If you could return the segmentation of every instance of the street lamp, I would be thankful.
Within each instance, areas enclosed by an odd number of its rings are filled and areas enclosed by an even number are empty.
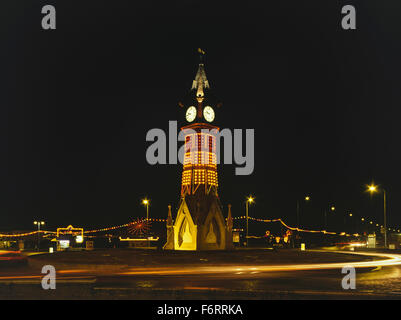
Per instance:
[[[327,221],[328,223],[327,218],[327,210],[324,211],[325,219],[325,229],[327,230],[328,225]],[[330,211],[334,212],[336,209],[334,205],[331,205],[329,208]]]
[[[349,229],[351,232],[351,233],[355,230],[357,233],[357,227],[354,219],[353,218],[353,213],[351,212],[348,213],[349,218],[349,222],[350,226]],[[347,225],[345,220],[347,219],[345,218],[344,217],[345,224],[345,228],[347,228]],[[352,224],[354,223],[355,225]]]
[[[384,223],[384,240],[385,240],[384,244],[384,248],[387,248],[387,217],[386,198],[386,190],[383,188],[380,189],[383,191],[383,205]],[[368,191],[372,194],[379,191],[377,186],[372,183],[373,184],[369,185],[367,191]]]
[[[150,200],[149,200],[145,198],[145,199],[142,200],[142,204],[146,206],[146,223],[150,222],[149,221],[149,208]],[[149,235],[147,235],[148,241],[148,249],[150,246]]]
[[[297,214],[296,219],[296,223],[298,230],[300,227],[300,202],[298,198],[297,200],[297,209],[296,214]],[[306,202],[309,202],[311,199],[312,198],[308,195],[307,194],[304,198],[305,203]],[[297,237],[299,240],[299,231],[297,231]],[[295,240],[293,243],[294,247],[295,245]]]
[[[43,221],[34,221],[33,223],[38,226],[38,230],[37,243],[38,241],[37,246],[37,251],[39,251],[40,237],[39,239],[40,233],[40,226],[45,224],[45,222]]]
[[[246,245],[248,248],[248,232],[249,228],[248,223],[248,217],[249,219],[248,210],[249,210],[248,207],[250,203],[251,205],[254,201],[254,198],[251,196],[249,196],[246,201]]]
[[[365,220],[365,219],[363,216],[361,219],[361,225],[360,223],[361,227],[360,230],[361,228],[361,233],[363,234],[365,226],[364,224]]]
[[[146,220],[148,221],[149,217],[149,206],[150,202],[149,200],[145,198],[145,199],[142,200],[142,204],[146,206],[147,212]]]
[[[300,218],[299,220],[300,213],[299,215],[300,209],[300,203],[298,199],[297,202],[297,228],[301,227],[300,226]],[[310,199],[310,195],[309,197],[308,195],[304,197],[304,199],[306,202],[310,201],[311,197]]]

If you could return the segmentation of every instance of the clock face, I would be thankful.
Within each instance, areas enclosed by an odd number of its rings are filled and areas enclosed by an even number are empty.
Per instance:
[[[213,108],[209,106],[206,106],[203,111],[204,118],[209,122],[212,122],[214,120],[215,116],[215,114]]]
[[[197,111],[195,107],[193,106],[191,106],[187,109],[186,114],[186,119],[188,122],[192,122],[195,119]]]

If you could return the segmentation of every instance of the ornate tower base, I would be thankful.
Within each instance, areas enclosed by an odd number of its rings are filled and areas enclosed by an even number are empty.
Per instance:
[[[226,224],[218,199],[212,195],[197,197],[197,195],[187,196],[181,201],[174,224],[167,222],[167,241],[163,249],[172,250],[221,250],[232,249],[232,225],[231,213],[230,208]]]

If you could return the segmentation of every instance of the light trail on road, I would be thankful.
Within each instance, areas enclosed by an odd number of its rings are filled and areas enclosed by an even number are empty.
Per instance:
[[[117,273],[120,275],[184,275],[188,274],[192,275],[197,274],[212,274],[210,273],[227,274],[247,275],[251,274],[260,276],[260,272],[289,271],[322,270],[333,269],[340,269],[346,266],[349,267],[362,268],[377,267],[401,265],[401,255],[396,254],[374,253],[366,253],[339,251],[332,251],[333,253],[350,254],[384,258],[383,260],[357,262],[341,262],[333,263],[280,265],[243,265],[237,266],[233,265],[225,266],[220,265],[203,267],[187,267],[179,266],[160,268],[133,268],[125,272]],[[318,252],[326,252],[324,251],[317,251]]]
[[[279,272],[317,270],[341,269],[345,266],[359,268],[372,268],[401,265],[401,254],[375,253],[350,252],[346,251],[330,251],[333,253],[348,254],[372,257],[378,257],[383,259],[370,261],[350,262],[321,263],[315,264],[296,264],[274,265],[236,265],[232,264],[228,265],[190,266],[183,266],[183,265],[163,267],[144,267],[128,268],[123,271],[121,268],[107,270],[103,270],[87,268],[73,269],[73,267],[57,271],[57,277],[65,279],[75,277],[73,278],[104,276],[134,276],[138,275],[159,276],[169,275],[173,276],[200,275],[217,275],[223,278],[228,277],[263,277],[263,273]],[[0,281],[30,279],[40,279],[43,275],[34,274],[30,275],[26,274],[14,274],[7,276],[0,276]],[[328,252],[323,250],[309,250],[317,252]]]

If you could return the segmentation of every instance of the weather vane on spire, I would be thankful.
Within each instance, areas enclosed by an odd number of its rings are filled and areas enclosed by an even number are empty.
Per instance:
[[[203,58],[205,54],[205,51],[200,48],[198,48],[198,52],[200,55],[200,63],[203,63]]]

